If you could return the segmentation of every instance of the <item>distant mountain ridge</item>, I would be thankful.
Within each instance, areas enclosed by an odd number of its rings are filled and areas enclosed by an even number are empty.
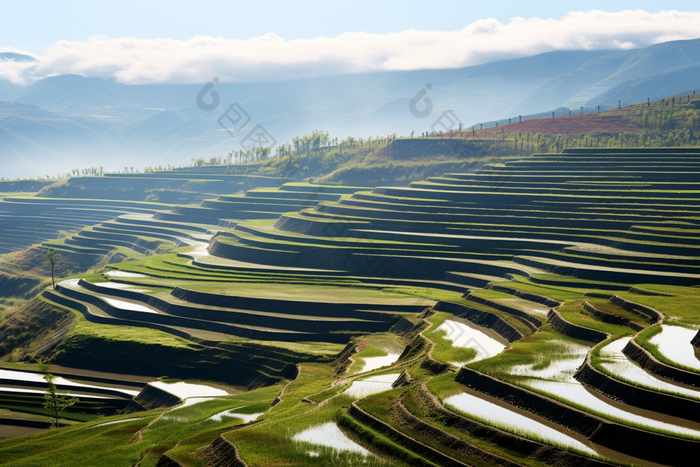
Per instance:
[[[11,60],[20,62],[29,61],[37,61],[35,58],[30,56],[16,53],[6,52],[0,52],[0,60]]]
[[[126,85],[108,80],[71,75],[50,77],[23,88],[0,81],[0,100],[36,106],[30,113],[25,107],[0,106],[0,151],[4,154],[17,154],[19,162],[6,164],[0,176],[37,175],[34,168],[41,167],[50,173],[71,169],[60,159],[65,156],[75,167],[103,165],[108,168],[165,164],[183,165],[195,157],[221,156],[232,149],[239,149],[242,140],[255,125],[261,124],[279,144],[319,127],[342,139],[349,135],[362,137],[395,133],[402,135],[430,131],[442,112],[450,109],[465,125],[542,112],[562,106],[569,107],[628,104],[700,88],[700,39],[669,42],[627,51],[560,51],[457,69],[404,71],[319,77],[277,82],[232,84],[216,83],[214,87],[221,99],[217,110],[205,111],[196,106],[195,97],[204,85]],[[244,130],[228,132],[217,122],[229,106],[237,102],[250,119]],[[434,107],[430,116],[419,118],[409,111],[409,102],[423,88]]]

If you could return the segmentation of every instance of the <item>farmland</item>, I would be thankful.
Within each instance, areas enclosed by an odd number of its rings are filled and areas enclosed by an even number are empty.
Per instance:
[[[258,166],[259,181],[250,183],[217,167],[145,174],[125,174],[101,180],[75,180],[41,188],[41,196],[8,194],[0,204],[4,219],[0,285],[11,304],[2,314],[2,426],[33,429],[0,442],[0,461],[12,465],[108,465],[211,466],[228,465],[501,465],[516,466],[695,465],[692,456],[700,446],[700,287],[700,151],[695,148],[572,148],[561,151],[487,158],[458,171],[432,176],[400,186],[333,185],[275,178]],[[61,415],[60,427],[51,429],[43,404],[42,374],[49,371],[63,378],[58,388],[73,393],[80,401]],[[160,189],[118,198],[125,180]],[[56,287],[52,288],[44,255],[49,248],[58,254]],[[76,195],[80,184],[90,187],[84,199]]]

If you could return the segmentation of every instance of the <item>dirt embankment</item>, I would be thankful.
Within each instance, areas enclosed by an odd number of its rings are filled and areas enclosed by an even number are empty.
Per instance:
[[[480,138],[488,137],[496,133],[513,133],[524,132],[546,134],[576,134],[597,133],[612,134],[616,135],[620,133],[638,133],[643,129],[625,115],[632,108],[628,107],[620,111],[616,110],[580,115],[575,114],[562,116],[535,118],[528,119],[521,122],[516,119],[513,123],[486,128],[482,130],[455,132],[453,137]]]
[[[44,279],[36,277],[21,276],[0,272],[0,297],[25,298],[30,298],[37,294],[40,287],[47,285],[49,279]]]
[[[71,276],[79,273],[83,273],[89,269],[96,268],[107,263],[108,257],[103,255],[88,253],[75,252],[62,249],[56,252],[57,258],[55,269],[55,278]],[[46,257],[46,248],[37,247],[33,247],[15,254],[11,259],[5,261],[5,267],[13,271],[25,271],[31,274],[50,279],[51,269],[50,264]]]
[[[55,307],[39,299],[34,299],[13,312],[9,317],[0,324],[0,357],[14,352],[18,353],[18,358],[34,355],[40,350],[45,350],[58,343],[72,327],[75,318],[73,314],[66,310]]]
[[[137,402],[133,405],[134,410],[127,410],[131,407],[131,405],[122,413],[129,413],[144,410],[153,410],[161,408],[172,407],[181,403],[182,403],[182,400],[176,396],[155,386],[147,385],[138,395],[134,397],[133,402]]]
[[[564,116],[559,116],[554,118],[548,117],[543,118],[526,120],[521,123],[513,123],[503,126],[503,130],[508,133],[519,132],[527,132],[547,134],[557,133],[572,134],[597,133],[610,133],[614,134],[625,133],[636,133],[642,130],[641,128],[623,115],[611,115],[607,113]]]
[[[206,463],[208,467],[247,467],[247,465],[241,458],[237,447],[222,435],[221,435],[208,446],[197,451]]]
[[[166,454],[162,454],[158,461],[158,462],[155,467],[184,467],[183,465],[178,462],[174,460]]]

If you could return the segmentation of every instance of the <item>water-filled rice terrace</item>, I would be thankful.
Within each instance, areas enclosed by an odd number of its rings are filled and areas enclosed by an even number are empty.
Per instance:
[[[107,427],[133,426],[122,450],[149,465],[330,465],[512,466],[697,465],[700,431],[700,150],[682,149],[582,149],[536,155],[463,173],[446,174],[402,187],[341,187],[296,183],[253,189],[238,195],[222,194],[197,205],[175,206],[116,204],[111,217],[102,203],[86,203],[67,212],[82,231],[43,245],[80,254],[107,255],[126,249],[140,254],[133,261],[112,263],[99,273],[66,279],[41,294],[42,302],[74,313],[84,333],[92,326],[176,338],[186,365],[178,369],[175,361],[157,363],[158,353],[142,355],[144,374],[223,382],[239,390],[202,395],[177,409],[170,408],[185,399],[152,382],[130,402],[110,402],[125,422]],[[99,370],[99,362],[89,361],[74,329],[52,355],[56,363]],[[29,455],[9,441],[0,445],[0,459],[28,466],[46,452]],[[56,220],[59,200],[5,200],[14,210],[20,201]],[[79,424],[64,429],[62,450],[78,449]],[[48,447],[61,430],[42,433]],[[118,368],[109,371],[138,374],[138,368]],[[135,433],[153,442],[139,447]],[[110,428],[100,428],[99,437],[110,437]],[[80,224],[83,213],[93,221]]]

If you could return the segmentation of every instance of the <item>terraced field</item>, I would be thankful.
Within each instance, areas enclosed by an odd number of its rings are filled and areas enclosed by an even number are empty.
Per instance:
[[[55,199],[31,197],[15,197],[9,196],[4,198],[0,204],[0,216],[3,220],[0,224],[0,254],[21,251],[34,244],[58,237],[60,232],[69,232],[104,221],[109,220],[126,213],[138,213],[152,215],[159,209],[164,209],[168,206],[151,203],[139,203],[133,202],[72,199]]]
[[[27,271],[45,269],[44,250],[51,248],[59,252],[61,259],[58,263],[59,275],[71,275],[91,268],[166,252],[183,245],[189,245],[204,249],[213,236],[242,221],[253,219],[276,219],[281,211],[311,207],[322,200],[338,200],[343,194],[353,192],[353,188],[316,186],[306,191],[305,184],[290,184],[280,191],[274,188],[255,189],[238,195],[222,195],[197,205],[176,206],[151,202],[102,199],[87,199],[47,198],[35,196],[7,196],[0,203],[0,254],[21,253],[10,261],[9,270],[20,274]],[[109,178],[97,177],[93,179],[102,184],[98,195],[107,197],[111,195]],[[185,177],[201,176],[182,173],[183,182],[189,182]],[[172,175],[161,175],[157,181]],[[58,188],[49,187],[49,192]]]
[[[123,425],[94,432],[95,446],[119,434],[118,447],[90,465],[331,465],[512,466],[695,465],[700,438],[700,151],[693,149],[597,149],[538,155],[461,174],[447,174],[403,187],[353,188],[295,184],[255,189],[168,210],[123,214],[49,245],[100,250],[129,248],[146,256],[134,261],[115,263],[94,274],[65,279],[40,296],[43,303],[72,313],[77,323],[62,342],[35,355],[54,363],[99,370],[84,341],[118,328],[144,348],[143,375],[167,374],[180,379],[218,381],[236,388],[225,393],[201,393],[200,400],[164,397],[162,383],[150,383],[136,398]],[[30,465],[54,450],[67,460],[80,450],[86,428],[76,426],[43,433],[39,452],[28,453],[14,440],[0,441],[0,459],[12,465]],[[179,355],[184,365],[157,361],[160,355]],[[115,344],[100,350],[102,356],[122,348]],[[159,350],[148,343],[160,338]]]

